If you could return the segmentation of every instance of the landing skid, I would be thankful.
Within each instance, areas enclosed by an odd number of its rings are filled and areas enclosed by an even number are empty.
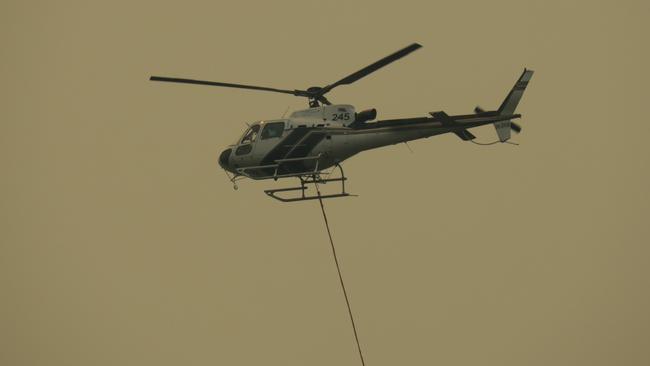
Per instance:
[[[354,196],[345,191],[345,182],[347,179],[340,164],[336,164],[340,171],[341,176],[336,178],[324,178],[321,176],[322,172],[317,172],[306,174],[295,175],[300,181],[300,186],[287,188],[271,189],[263,191],[269,196],[282,202],[293,202],[320,199]],[[327,183],[330,182],[341,182],[341,193],[325,194],[321,194],[318,185]],[[299,195],[292,197],[283,197],[277,194],[285,192],[299,192]],[[305,193],[311,183],[316,190],[316,195],[309,195]]]
[[[257,166],[238,168],[236,173],[233,177],[227,173],[228,178],[233,184],[233,188],[237,190],[237,182],[242,179],[248,178],[256,180],[287,178],[298,178],[300,182],[300,186],[286,188],[270,189],[264,191],[268,196],[273,198],[282,202],[292,202],[319,199],[356,196],[345,192],[345,182],[347,179],[340,164],[334,164],[340,170],[340,176],[336,178],[330,178],[331,173],[324,173],[319,167],[319,160],[322,156],[320,155],[297,158],[279,159],[272,164]],[[330,182],[340,182],[341,193],[325,194],[321,194],[318,185]],[[298,163],[309,162],[314,161],[313,168],[306,171],[297,172],[293,172],[286,167]],[[305,194],[310,185],[313,185],[317,193],[312,195]],[[299,192],[299,194],[292,197],[288,197],[281,195],[288,192]]]

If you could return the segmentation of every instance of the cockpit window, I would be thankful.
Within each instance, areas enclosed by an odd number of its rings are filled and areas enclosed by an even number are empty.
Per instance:
[[[250,128],[242,139],[240,143],[241,144],[251,143],[254,142],[256,138],[260,128],[260,125],[255,125]]]
[[[284,129],[284,122],[272,122],[274,123],[269,123],[265,125],[263,131],[262,129],[261,138],[263,140],[270,138],[272,138],[281,137]]]

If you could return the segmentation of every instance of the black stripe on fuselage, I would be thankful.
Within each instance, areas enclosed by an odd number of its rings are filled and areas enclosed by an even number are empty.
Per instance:
[[[312,131],[303,138],[297,146],[288,154],[286,158],[301,158],[309,156],[314,148],[326,137],[326,133],[321,131]],[[304,172],[311,169],[302,162],[298,161],[296,162],[289,162],[284,164],[280,167],[283,174],[290,173]],[[313,164],[313,161],[309,162]]]
[[[304,139],[300,141],[300,144],[295,147],[289,154],[286,158],[297,158],[306,157],[312,151],[315,146],[323,140],[326,134],[321,131],[313,131],[307,135]]]
[[[273,164],[276,160],[286,158],[287,155],[304,136],[308,133],[310,129],[303,127],[297,127],[292,131],[275,147],[263,158],[260,165],[266,165]]]
[[[260,165],[269,165],[273,164],[278,160],[282,159],[307,157],[311,152],[325,137],[328,133],[312,128],[302,127],[298,127],[292,131],[275,147],[261,160]],[[285,174],[307,171],[307,167],[301,162],[288,162],[281,165],[277,174]],[[274,168],[263,169],[263,173],[268,175],[273,174]]]

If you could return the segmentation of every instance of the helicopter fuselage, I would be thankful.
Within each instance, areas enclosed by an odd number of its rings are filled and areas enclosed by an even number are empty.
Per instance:
[[[455,133],[462,139],[466,140],[474,138],[466,129],[511,120],[519,117],[519,115],[502,115],[496,111],[465,115],[449,116],[442,112],[431,113],[432,117],[407,118],[372,122],[367,121],[367,112],[356,113],[352,105],[327,105],[294,112],[289,118],[283,119],[259,121],[251,125],[237,143],[221,153],[219,163],[222,168],[236,175],[244,175],[254,179],[276,178],[279,172],[269,168],[281,161],[285,162],[280,173],[288,174],[309,171],[314,169],[323,170],[333,166],[363,151],[445,133]],[[374,118],[374,109],[370,117]]]

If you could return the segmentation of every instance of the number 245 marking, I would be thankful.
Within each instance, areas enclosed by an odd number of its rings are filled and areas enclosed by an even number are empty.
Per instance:
[[[350,113],[341,113],[339,114],[333,114],[333,118],[332,119],[333,121],[342,120],[349,120],[350,118]]]

